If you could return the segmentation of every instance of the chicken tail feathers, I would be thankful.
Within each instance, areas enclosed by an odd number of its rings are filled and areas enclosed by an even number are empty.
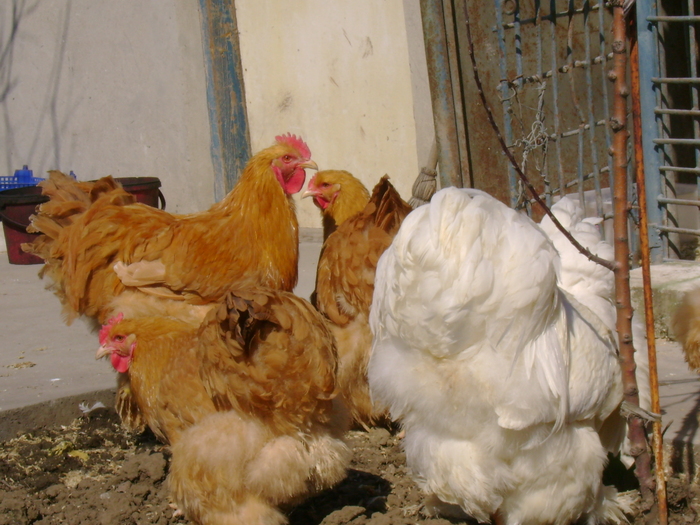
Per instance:
[[[337,363],[335,342],[321,315],[306,301],[287,292],[254,287],[229,293],[222,304],[211,312],[200,333],[201,371],[207,390],[219,409],[236,408],[266,420],[282,434],[316,425],[328,423],[336,390],[335,378]]]
[[[86,267],[76,246],[84,241],[80,221],[96,202],[121,206],[136,202],[135,197],[124,190],[118,182],[110,176],[91,182],[80,182],[58,171],[50,171],[48,179],[39,183],[43,195],[49,197],[48,201],[38,206],[36,214],[31,216],[27,232],[40,234],[33,242],[23,244],[22,249],[43,259],[45,264],[41,272],[41,276],[47,276],[54,282],[50,287],[64,304],[64,313],[69,323],[78,315],[85,313],[83,304],[84,287],[90,278],[90,269]],[[73,230],[78,235],[70,235]],[[98,247],[104,243],[97,242]]]
[[[412,209],[401,197],[389,180],[389,176],[385,175],[380,180],[374,188],[367,207],[364,212],[369,214],[369,210],[374,206],[374,221],[376,226],[393,236],[400,226],[405,217]]]

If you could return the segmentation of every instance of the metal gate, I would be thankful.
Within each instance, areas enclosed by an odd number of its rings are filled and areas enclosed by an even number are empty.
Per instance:
[[[612,158],[609,154],[612,134],[608,125],[610,105],[609,90],[613,89],[606,73],[607,63],[612,54],[609,41],[610,13],[598,3],[584,2],[534,3],[526,6],[498,0],[496,6],[501,80],[499,84],[500,99],[502,103],[505,135],[508,145],[519,153],[523,165],[550,205],[556,196],[571,193],[587,204],[586,208],[600,216],[609,216]],[[530,201],[513,169],[509,165],[509,182],[512,206],[516,208],[527,207]]]
[[[491,0],[421,0],[421,4],[441,167],[441,183],[481,188],[516,208],[524,208],[536,218],[541,213],[531,202],[506,158],[480,102],[473,76],[466,31],[467,13],[475,47],[474,58],[491,108],[511,151],[516,155],[532,183],[550,204],[566,193],[585,203],[586,213],[607,218],[611,216],[613,101],[610,75],[612,55],[612,4],[589,0]],[[639,66],[642,133],[652,263],[681,258],[694,260],[700,234],[698,179],[700,175],[700,82],[696,0],[635,0]],[[636,213],[635,184],[629,183],[632,219]],[[631,140],[627,151],[631,179],[634,157]],[[637,250],[636,230],[630,227],[631,250]],[[606,227],[606,237],[610,239],[611,227]],[[627,129],[633,131],[631,117]]]
[[[698,221],[698,199],[697,184],[700,173],[700,79],[698,75],[698,43],[695,25],[700,19],[695,13],[695,2],[691,0],[670,0],[655,2],[648,0],[636,0],[640,62],[640,75],[645,176],[647,188],[652,263],[656,263],[679,258],[694,259],[700,228]]]
[[[505,156],[480,102],[473,77],[466,32],[467,9],[475,52],[475,62],[490,104],[508,147],[514,152],[526,174],[549,205],[566,193],[584,204],[587,214],[610,218],[612,214],[612,130],[613,84],[609,78],[612,56],[612,10],[601,1],[577,0],[524,1],[508,0],[422,0],[424,22],[436,124],[440,124],[440,107],[436,107],[435,98],[444,106],[444,98],[451,98],[456,118],[456,135],[466,146],[452,166],[463,166],[461,177],[464,185],[483,189],[515,208],[524,208],[537,219],[541,213],[525,191]],[[446,57],[436,61],[435,44],[443,38]],[[612,227],[609,220],[606,226],[606,237],[611,239]],[[443,22],[444,36],[434,30]]]

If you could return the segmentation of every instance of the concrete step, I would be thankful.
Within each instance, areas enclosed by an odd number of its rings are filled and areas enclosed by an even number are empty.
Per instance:
[[[650,266],[653,308],[655,323],[655,333],[657,338],[675,340],[671,325],[671,319],[681,299],[687,291],[700,287],[700,263],[693,261],[679,261]],[[644,299],[642,269],[636,268],[630,272],[631,301],[635,310],[639,315],[644,315]]]

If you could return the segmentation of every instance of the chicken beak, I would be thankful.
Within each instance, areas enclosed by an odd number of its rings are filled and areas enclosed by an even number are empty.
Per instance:
[[[305,169],[309,169],[318,170],[318,165],[313,160],[309,160],[305,162],[298,164],[298,166]]]
[[[95,359],[100,359],[110,354],[110,349],[103,345],[99,347],[98,351],[96,352]]]
[[[302,199],[308,197],[312,197],[318,195],[318,192],[314,190],[308,189],[301,195],[301,197]]]

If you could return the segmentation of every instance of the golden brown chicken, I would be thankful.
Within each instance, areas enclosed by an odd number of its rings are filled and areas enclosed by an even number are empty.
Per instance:
[[[343,479],[351,454],[341,437],[347,425],[342,413],[334,410],[336,357],[334,341],[323,319],[308,302],[287,292],[251,287],[228,293],[221,304],[210,312],[199,330],[176,320],[160,318],[112,319],[103,329],[98,357],[109,355],[115,368],[130,375],[132,393],[150,426],[163,440],[172,444],[172,460],[168,483],[175,502],[188,518],[199,524],[273,525],[287,522],[279,507],[298,503],[302,499]]]
[[[42,272],[52,278],[57,295],[61,298],[69,322],[79,314],[94,318],[101,324],[118,313],[131,317],[150,315],[172,315],[199,323],[208,310],[208,303],[220,301],[242,276],[276,289],[291,290],[296,286],[298,271],[298,223],[291,195],[301,190],[305,177],[305,168],[316,168],[307,145],[299,138],[289,134],[276,137],[276,143],[251,158],[233,190],[221,201],[206,211],[187,215],[176,215],[137,203],[108,176],[94,184],[80,183],[58,172],[51,172],[50,179],[40,184],[50,201],[40,206],[38,214],[32,217],[31,230],[43,233],[36,242],[22,247],[46,260]]]
[[[700,287],[686,293],[682,299],[672,319],[672,329],[678,341],[681,343],[686,361],[690,369],[700,373]]]
[[[100,347],[95,358],[109,356],[114,368],[128,383],[134,406],[158,439],[167,444],[176,443],[181,432],[208,414],[214,413],[216,409],[199,376],[200,364],[197,349],[199,328],[188,323],[172,317],[144,317],[124,319],[123,314],[119,314],[100,329]]]
[[[375,187],[371,197],[361,211],[343,221],[337,220],[338,227],[324,242],[318,266],[314,298],[315,306],[328,320],[337,343],[339,360],[338,381],[342,396],[354,421],[366,427],[375,423],[383,416],[383,411],[378,411],[372,406],[367,381],[367,367],[372,341],[368,320],[374,287],[374,279],[377,262],[384,251],[390,244],[403,220],[411,210],[385,176]],[[344,202],[345,198],[359,200],[361,182],[345,171],[342,180],[326,175],[323,180],[336,188],[334,199],[335,207],[328,206],[323,210],[324,216],[340,209],[352,208],[352,204]]]
[[[322,211],[323,233],[324,242],[337,228],[343,222],[363,210],[369,200],[369,192],[361,182],[348,172],[343,170],[325,170],[317,172],[309,182],[307,188],[301,198],[312,197],[314,204]]]
[[[176,215],[138,203],[109,176],[92,183],[78,182],[59,172],[51,172],[49,180],[40,183],[50,202],[42,204],[29,229],[43,233],[34,243],[22,246],[26,251],[37,254],[45,260],[41,275],[48,275],[53,282],[52,288],[62,301],[68,324],[78,315],[85,315],[101,324],[120,313],[127,318],[150,316],[173,317],[197,327],[212,307],[243,279],[272,288],[291,291],[296,284],[298,273],[298,225],[292,195],[303,188],[306,168],[317,169],[308,147],[299,137],[289,134],[278,136],[274,145],[261,151],[250,159],[233,190],[220,202],[203,212],[187,215]],[[128,377],[118,374],[116,408],[125,426],[133,430],[143,430],[144,422],[132,397]]]

